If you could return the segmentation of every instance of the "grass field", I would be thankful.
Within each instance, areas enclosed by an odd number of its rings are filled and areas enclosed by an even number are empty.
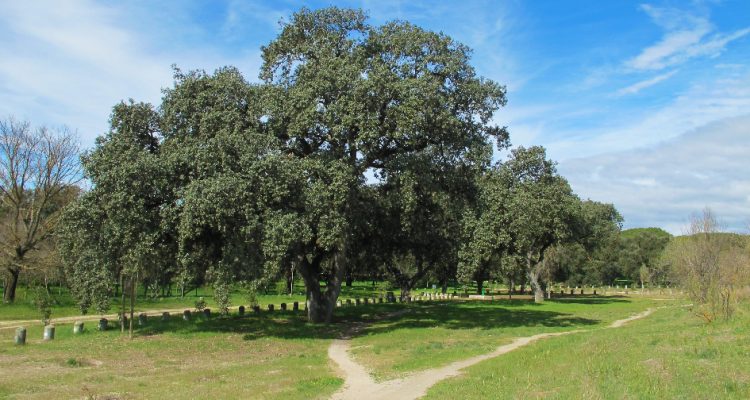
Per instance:
[[[352,340],[352,353],[380,379],[398,376],[488,352],[518,336],[582,329],[587,332],[546,339],[468,368],[464,375],[440,382],[427,393],[429,398],[750,398],[750,314],[745,306],[735,321],[707,326],[682,307],[669,307],[618,329],[603,328],[614,320],[629,316],[646,309],[679,303],[626,297],[559,299],[537,305],[527,301],[467,302],[449,301],[409,304],[387,304],[337,309],[336,323],[328,325],[308,324],[301,315],[293,312],[200,319],[188,322],[175,318],[165,323],[153,318],[131,341],[117,331],[97,332],[90,323],[85,334],[73,336],[71,325],[58,325],[55,341],[41,342],[41,326],[30,327],[27,346],[13,346],[12,331],[3,331],[0,342],[0,398],[231,398],[300,399],[328,397],[344,383],[327,357],[328,345],[354,322],[371,320],[396,310],[407,310],[400,316],[374,321]]]
[[[438,383],[428,393],[427,399],[472,398],[629,399],[750,399],[750,311],[746,304],[742,312],[735,320],[707,325],[683,308],[658,309],[648,318],[636,321],[617,329],[598,330],[546,340],[469,368],[465,375]]]

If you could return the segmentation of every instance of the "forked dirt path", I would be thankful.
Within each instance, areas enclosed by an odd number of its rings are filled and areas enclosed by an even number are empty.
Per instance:
[[[382,382],[376,382],[364,367],[356,362],[349,353],[350,341],[351,336],[363,328],[364,324],[354,327],[347,336],[333,341],[328,350],[328,355],[340,368],[345,379],[344,387],[333,395],[332,399],[339,400],[417,399],[425,395],[428,389],[439,381],[461,374],[461,370],[485,360],[499,356],[541,339],[583,332],[589,330],[576,330],[561,332],[539,334],[531,336],[516,338],[511,343],[498,347],[493,352],[454,362],[443,367],[418,372],[405,377]],[[621,320],[614,321],[606,328],[618,328],[631,321],[646,317],[652,313],[654,309],[649,309],[643,312]]]

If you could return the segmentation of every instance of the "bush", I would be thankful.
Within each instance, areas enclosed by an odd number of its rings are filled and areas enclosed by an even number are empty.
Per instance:
[[[195,307],[196,311],[201,312],[205,309],[207,305],[206,302],[203,297],[200,297],[195,303]]]
[[[711,322],[718,317],[730,319],[733,315],[744,288],[750,280],[750,263],[748,259],[748,236],[720,232],[718,222],[710,210],[706,209],[701,216],[693,216],[688,235],[674,239],[666,248],[663,256],[665,262],[669,264],[674,277],[687,292],[693,303],[693,311],[707,322]]]
[[[33,290],[32,304],[36,307],[40,314],[42,323],[46,325],[49,323],[52,311],[52,305],[54,304],[54,300],[50,294],[42,287],[38,287]]]

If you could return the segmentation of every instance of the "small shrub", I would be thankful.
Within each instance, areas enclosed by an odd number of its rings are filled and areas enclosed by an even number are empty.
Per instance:
[[[207,305],[206,302],[203,297],[200,297],[195,303],[195,307],[196,311],[201,312],[205,309]]]
[[[72,367],[78,367],[82,366],[82,363],[78,360],[74,358],[70,358],[66,360],[66,365]]]
[[[33,305],[36,307],[40,314],[42,323],[46,326],[48,324],[52,313],[52,305],[54,304],[54,300],[50,294],[42,287],[38,287],[34,289],[32,300]]]
[[[258,286],[255,282],[251,281],[243,281],[241,285],[244,296],[247,303],[250,308],[252,308],[259,305],[258,298]]]

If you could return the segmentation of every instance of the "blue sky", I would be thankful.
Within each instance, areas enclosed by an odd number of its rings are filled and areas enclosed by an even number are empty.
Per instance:
[[[158,104],[162,88],[171,85],[171,67],[212,70],[225,65],[236,65],[250,81],[257,80],[261,46],[273,39],[279,30],[279,22],[301,6],[317,8],[332,4],[366,9],[375,25],[394,19],[408,20],[427,29],[444,32],[474,49],[473,62],[480,74],[508,86],[509,105],[496,114],[496,122],[509,128],[513,145],[543,145],[581,197],[615,204],[625,218],[625,227],[659,226],[675,234],[682,233],[691,214],[710,206],[730,230],[746,232],[750,227],[750,73],[750,1],[659,1],[644,3],[620,1],[367,1],[325,2],[270,1],[125,1],[0,2],[0,116],[13,115],[39,124],[66,125],[78,131],[83,145],[90,148],[96,136],[106,131],[110,108],[121,99],[133,98]]]

